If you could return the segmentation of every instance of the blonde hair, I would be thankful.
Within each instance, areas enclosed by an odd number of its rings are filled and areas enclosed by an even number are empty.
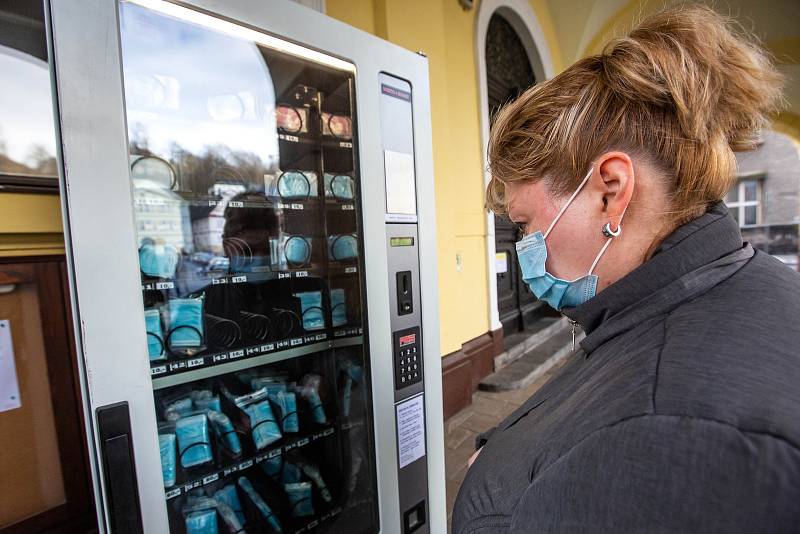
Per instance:
[[[670,194],[668,210],[675,226],[703,214],[711,204],[722,199],[735,181],[736,162],[733,151],[754,149],[762,127],[781,104],[782,78],[761,46],[730,19],[704,6],[694,5],[662,11],[645,19],[627,36],[610,41],[602,53],[578,61],[556,77],[532,87],[500,110],[491,129],[488,151],[491,180],[487,189],[487,206],[498,214],[506,213],[505,183],[546,179],[552,193],[559,197],[575,189],[595,158],[610,150],[621,150],[645,159],[665,176]]]

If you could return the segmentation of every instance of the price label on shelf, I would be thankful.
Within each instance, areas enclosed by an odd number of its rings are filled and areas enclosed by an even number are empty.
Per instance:
[[[291,205],[291,209],[298,210],[303,210],[304,208],[304,206],[302,204],[294,203],[292,204]]]
[[[187,366],[188,368],[192,368],[203,365],[204,363],[204,358],[200,358],[192,359],[187,362]]]
[[[241,201],[230,201],[228,205],[232,208],[240,208],[244,207],[244,203]]]
[[[176,488],[165,493],[166,500],[169,500],[180,495],[182,491],[181,488]]]
[[[152,367],[151,370],[151,376],[154,376],[162,374],[167,372],[167,368],[164,364],[160,366]]]
[[[350,211],[354,210],[354,205],[350,204],[343,204],[341,207],[342,210],[346,211]]]
[[[238,358],[244,356],[244,351],[245,350],[241,349],[240,350],[230,351],[229,354],[229,358],[234,359],[234,358]]]
[[[173,289],[174,289],[174,283],[172,282],[160,282],[155,284],[155,288],[160,290]]]
[[[357,272],[357,268],[354,266],[349,267],[345,268],[345,273],[351,274]]]
[[[301,278],[308,277],[308,272],[306,271],[299,271],[294,275],[298,278]]]
[[[247,282],[247,277],[245,276],[237,276],[232,278],[232,283],[242,283]]]
[[[204,477],[202,480],[203,485],[205,485],[218,480],[219,479],[219,475],[218,473],[214,473],[214,474]]]

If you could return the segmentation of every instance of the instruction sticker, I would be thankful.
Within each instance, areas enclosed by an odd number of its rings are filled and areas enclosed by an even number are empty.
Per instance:
[[[424,394],[412,398],[396,405],[396,414],[399,463],[401,469],[407,465],[425,456],[425,426],[424,403]]]
[[[14,354],[11,333],[10,321],[6,320],[0,320],[0,412],[16,409],[21,407],[21,403],[16,371]]]

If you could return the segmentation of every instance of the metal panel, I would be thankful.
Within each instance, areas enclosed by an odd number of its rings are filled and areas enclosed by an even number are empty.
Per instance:
[[[145,532],[163,532],[167,521],[157,442],[141,297],[138,278],[121,75],[116,3],[105,0],[60,0],[51,4],[55,52],[54,63],[64,159],[65,227],[74,267],[71,274],[77,308],[81,316],[80,330],[89,399],[93,407],[125,400],[129,402]],[[419,299],[425,343],[425,376],[441,377],[438,329],[438,303],[433,174],[427,59],[305,8],[286,2],[199,0],[180,3],[335,55],[355,64],[361,176],[378,177],[384,173],[378,114],[377,76],[383,69],[409,81],[414,88],[414,124],[420,264]],[[375,427],[382,532],[400,532],[394,416],[393,368],[382,356],[392,352],[387,258],[382,179],[362,180],[365,259],[366,268]],[[429,520],[432,533],[446,531],[441,380],[427,380],[425,400],[429,481]],[[113,241],[106,229],[113,229]]]

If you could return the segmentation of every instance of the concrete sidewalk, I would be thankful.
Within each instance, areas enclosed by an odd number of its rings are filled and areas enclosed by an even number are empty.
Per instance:
[[[537,380],[525,388],[511,391],[496,392],[478,391],[473,396],[471,405],[445,421],[445,454],[448,533],[450,529],[453,504],[467,471],[466,461],[473,454],[475,439],[478,434],[495,426],[529,398],[544,384],[559,371],[566,358],[562,358]]]

